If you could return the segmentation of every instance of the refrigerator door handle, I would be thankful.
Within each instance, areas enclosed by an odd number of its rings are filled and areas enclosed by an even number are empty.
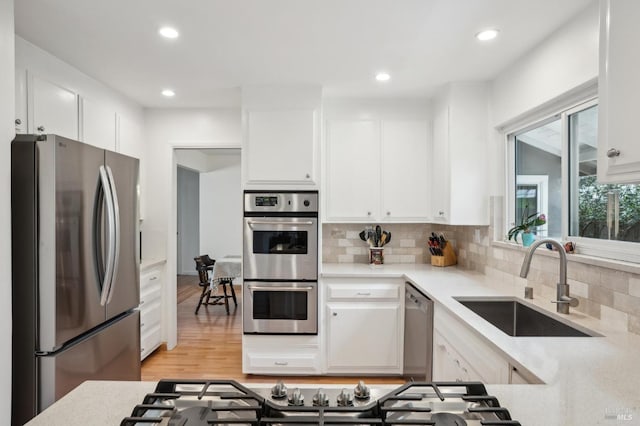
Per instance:
[[[107,210],[107,254],[104,277],[102,285],[100,305],[104,306],[107,302],[107,298],[113,274],[113,269],[115,245],[115,231],[114,208],[110,181],[105,166],[100,166],[99,171],[103,189],[104,190]]]
[[[106,303],[110,303],[112,298],[118,270],[120,253],[120,212],[116,186],[112,171],[110,167],[106,165],[106,170],[110,183],[111,198],[113,203],[114,229],[114,251],[112,273],[108,289]]]

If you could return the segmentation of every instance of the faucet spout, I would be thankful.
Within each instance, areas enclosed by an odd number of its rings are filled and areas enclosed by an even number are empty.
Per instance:
[[[525,278],[527,277],[534,252],[540,246],[544,244],[550,244],[558,249],[559,257],[559,277],[557,285],[557,300],[553,301],[553,303],[557,303],[557,312],[567,314],[569,314],[569,307],[576,307],[579,303],[578,299],[569,296],[569,286],[567,283],[567,259],[564,247],[559,243],[552,239],[544,239],[534,242],[531,246],[525,257],[521,268],[520,277]]]

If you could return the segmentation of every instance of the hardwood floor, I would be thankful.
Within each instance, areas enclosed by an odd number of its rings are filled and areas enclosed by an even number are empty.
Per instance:
[[[178,276],[177,301],[178,345],[169,352],[163,345],[142,362],[142,380],[154,381],[164,378],[194,378],[233,379],[240,382],[275,383],[277,378],[282,378],[289,383],[354,383],[359,379],[363,379],[368,383],[403,384],[403,379],[396,377],[362,377],[358,376],[348,377],[326,376],[291,376],[284,378],[280,376],[270,376],[248,375],[242,373],[242,321],[241,306],[242,292],[239,286],[235,287],[239,307],[234,307],[231,301],[229,317],[226,315],[224,306],[202,306],[197,316],[194,312],[201,292],[197,276]]]

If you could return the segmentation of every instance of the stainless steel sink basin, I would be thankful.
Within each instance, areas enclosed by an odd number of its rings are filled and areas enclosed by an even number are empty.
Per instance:
[[[516,337],[593,337],[601,335],[582,327],[570,323],[564,319],[543,311],[534,305],[526,303],[516,298],[508,297],[477,298],[471,297],[460,297],[454,299],[508,335]]]

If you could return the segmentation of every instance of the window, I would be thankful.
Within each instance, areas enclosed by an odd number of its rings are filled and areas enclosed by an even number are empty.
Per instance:
[[[602,185],[597,182],[597,131],[598,109],[597,100],[592,100],[566,109],[546,119],[511,133],[508,137],[509,166],[508,228],[520,222],[521,218],[536,213],[544,213],[547,218],[547,224],[536,229],[537,239],[548,237],[565,240],[570,239],[577,242],[578,253],[640,262],[640,256],[637,244],[640,240],[640,185]]]

